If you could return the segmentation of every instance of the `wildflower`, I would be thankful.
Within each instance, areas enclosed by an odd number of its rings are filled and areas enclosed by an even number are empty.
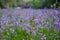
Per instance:
[[[31,33],[30,32],[29,28],[28,30],[26,30],[27,33]]]
[[[3,25],[0,26],[2,27],[0,28],[5,29],[5,26]]]
[[[14,26],[14,24],[10,24],[9,26]]]
[[[60,20],[55,20],[54,23],[56,25],[56,29],[57,27],[59,30],[60,26]]]
[[[33,27],[31,27],[31,30],[35,30],[35,28]]]
[[[39,26],[36,26],[37,31],[39,28]]]
[[[35,23],[39,23],[39,19],[34,19],[34,23],[37,24]]]
[[[30,23],[26,22],[25,25],[29,27],[30,27]]]

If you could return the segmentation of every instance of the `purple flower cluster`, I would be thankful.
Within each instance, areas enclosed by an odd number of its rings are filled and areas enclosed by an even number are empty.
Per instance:
[[[60,29],[60,18],[54,21],[54,22],[58,29],[59,27]]]
[[[28,34],[31,30],[33,30],[32,33],[32,34],[36,35],[36,34],[35,30],[41,27],[51,24],[54,25],[50,22],[53,22],[53,18],[55,22],[54,23],[60,27],[60,19],[59,21],[60,17],[59,19],[57,15],[58,15],[58,10],[51,10],[53,9],[47,10],[48,9],[41,10],[43,9],[39,10],[41,9],[36,10],[32,9],[12,9],[14,10],[10,9],[3,9],[2,12],[3,14],[1,18],[2,22],[1,20],[1,25],[5,25],[0,27],[4,28],[4,26],[8,25],[9,26],[13,26],[11,27],[16,26],[21,27],[24,31],[25,29]],[[34,19],[32,19],[35,24],[33,24],[32,22],[29,22],[31,19],[32,18],[34,17]],[[35,25],[34,27],[30,24],[32,24]],[[47,17],[49,20],[46,21]],[[47,16],[49,16],[53,17],[51,18]],[[37,26],[36,24],[38,24]],[[42,24],[42,25],[41,26],[41,24]],[[53,25],[53,27],[54,27],[54,26]]]

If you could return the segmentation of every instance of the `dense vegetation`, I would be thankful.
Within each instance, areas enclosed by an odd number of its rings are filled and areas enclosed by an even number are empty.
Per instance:
[[[15,7],[19,5],[29,5],[31,8],[46,8],[44,7],[48,8],[52,8],[51,7],[53,8],[56,7],[60,8],[60,2],[59,4],[60,1],[59,0],[55,1],[57,0],[33,0],[26,2],[23,0],[0,0],[0,8],[4,8]],[[28,3],[29,4],[27,4],[27,3]]]
[[[54,2],[55,4],[55,0],[33,0],[30,4],[32,8],[41,8],[48,7],[46,8],[50,7]]]
[[[21,1],[19,0],[0,0],[0,7],[3,8],[15,7],[19,4],[20,4]]]
[[[45,10],[47,9],[43,10],[45,9],[42,10],[38,9],[40,10],[26,9],[21,10],[20,8],[20,10],[16,9],[10,10],[12,9],[9,10],[8,8],[6,12],[6,8],[5,10],[1,11],[0,16],[1,14],[0,21],[1,24],[0,29],[0,40],[60,40],[60,13],[56,10]],[[12,11],[13,11],[13,12],[12,13]],[[2,13],[3,13],[3,14],[2,15]]]
[[[39,0],[35,0],[27,1],[27,2],[24,0],[20,1],[22,0],[0,0],[0,8],[8,8],[6,9],[0,9],[0,40],[60,40],[60,10],[52,9],[37,9],[40,8],[46,8],[44,7],[49,8],[57,8],[55,7],[60,8],[60,2],[59,4],[60,0],[57,0],[59,2],[56,2],[56,0]],[[29,9],[24,9],[27,8]],[[30,9],[33,8],[35,9]],[[29,8],[30,7],[32,8]]]

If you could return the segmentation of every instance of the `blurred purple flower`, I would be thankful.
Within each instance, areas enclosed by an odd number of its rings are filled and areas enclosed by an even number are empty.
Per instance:
[[[14,24],[10,24],[9,26],[14,26]]]
[[[14,23],[16,26],[20,26],[20,22],[16,22]]]
[[[30,33],[30,30],[28,29],[27,28],[26,33]]]
[[[3,18],[1,19],[5,21],[6,21],[7,18],[5,17]]]
[[[49,22],[46,22],[45,26],[47,27],[49,24]]]
[[[8,22],[4,21],[4,25],[5,24]]]
[[[8,21],[4,21],[4,23],[2,24],[7,25],[8,23]]]
[[[34,22],[35,24],[40,22],[39,19],[34,19]]]
[[[23,19],[27,20],[30,19],[28,18],[30,17],[27,17]]]
[[[5,26],[3,25],[0,26],[2,27],[0,28],[5,29]]]
[[[53,15],[54,19],[59,19],[59,17],[58,16],[54,16]]]
[[[25,25],[29,27],[30,27],[30,23],[28,22],[26,22]]]
[[[37,31],[39,27],[40,26],[36,26]]]
[[[55,19],[54,24],[58,24],[58,20],[56,20]]]
[[[35,30],[35,27],[31,27],[30,26],[31,30]]]
[[[15,19],[15,16],[12,16],[12,19]]]
[[[57,27],[60,28],[60,20],[55,20],[54,23],[54,25],[55,23]]]

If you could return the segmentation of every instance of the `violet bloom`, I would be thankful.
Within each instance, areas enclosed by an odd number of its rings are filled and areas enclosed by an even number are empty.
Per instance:
[[[14,25],[19,26],[21,25],[20,22],[16,21],[18,22],[14,22]]]
[[[39,28],[39,26],[36,26],[37,31]]]
[[[25,20],[28,20],[29,18],[30,17],[26,17]]]
[[[28,29],[27,28],[26,33],[30,33],[30,30]]]
[[[58,24],[58,21],[60,20],[55,20],[54,23],[57,24]]]
[[[2,27],[0,28],[5,29],[5,26],[3,25],[0,26]]]
[[[35,30],[35,27],[31,27],[31,30]]]
[[[34,19],[34,23],[37,24],[35,23],[39,23],[39,19]]]
[[[57,28],[60,28],[60,20],[55,20],[55,24],[59,27]]]
[[[26,22],[25,25],[29,27],[30,27],[30,23]]]
[[[19,23],[20,22],[15,22],[18,27]]]
[[[7,25],[8,23],[8,21],[4,21],[4,23],[2,24]]]
[[[58,24],[58,28],[60,28],[60,21]]]
[[[15,20],[15,16],[11,16],[13,17],[11,18]]]
[[[49,25],[49,21],[48,23],[47,21],[45,26],[47,27]]]
[[[14,26],[14,24],[10,24],[9,26]]]
[[[4,18],[2,18],[3,21],[7,21],[6,20],[5,16]]]

